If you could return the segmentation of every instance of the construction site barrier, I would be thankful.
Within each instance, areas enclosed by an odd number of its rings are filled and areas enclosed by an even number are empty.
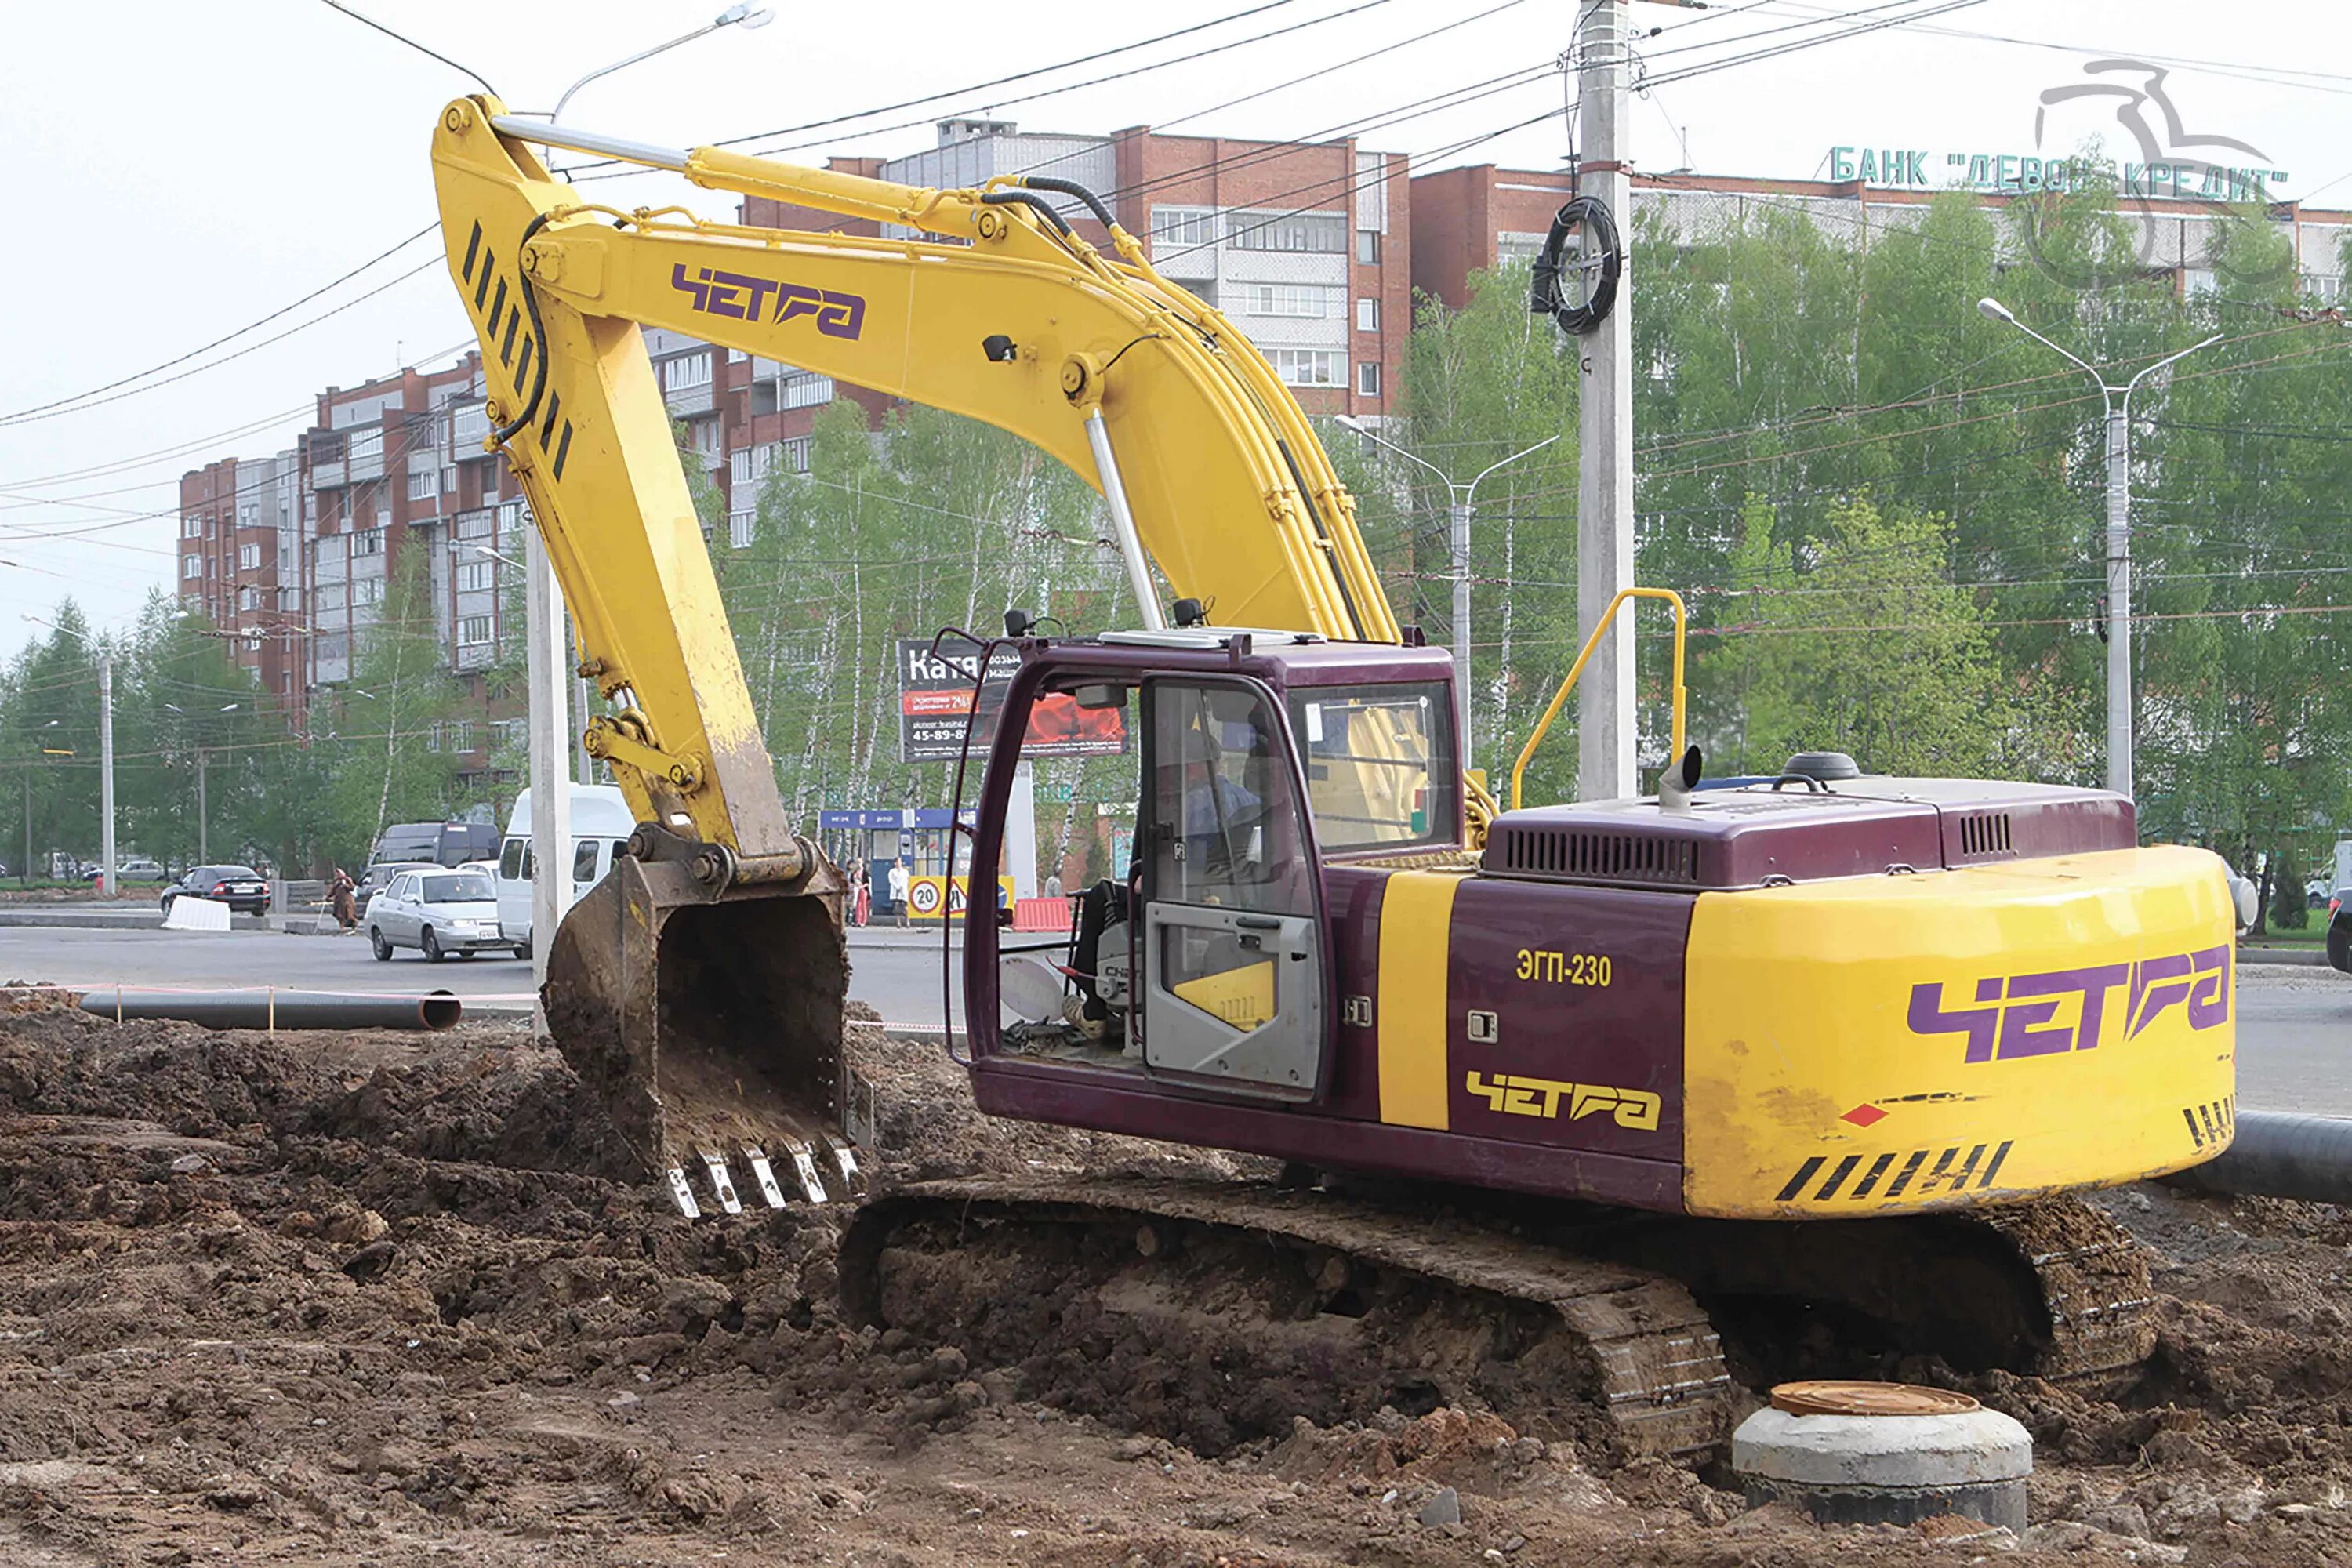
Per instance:
[[[1017,900],[1013,907],[1013,930],[1020,931],[1069,931],[1072,925],[1071,901],[1066,898],[1028,898]]]

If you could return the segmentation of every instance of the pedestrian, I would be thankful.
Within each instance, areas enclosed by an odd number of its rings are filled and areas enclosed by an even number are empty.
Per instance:
[[[1058,900],[1064,897],[1064,884],[1057,871],[1050,874],[1045,880],[1044,890],[1044,896],[1049,899]]]
[[[342,932],[349,933],[356,928],[355,883],[343,869],[337,866],[334,870],[330,888],[331,911]]]
[[[866,927],[870,923],[872,900],[870,865],[861,860],[853,865],[853,884],[852,912],[853,923],[859,928]]]
[[[902,928],[909,925],[908,897],[910,879],[904,860],[901,857],[895,858],[887,873],[887,892],[898,925]]]

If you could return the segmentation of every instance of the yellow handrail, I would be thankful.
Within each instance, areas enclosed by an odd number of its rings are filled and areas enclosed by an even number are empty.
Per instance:
[[[1672,732],[1669,759],[1679,759],[1685,748],[1685,646],[1687,610],[1679,595],[1673,590],[1654,587],[1633,587],[1618,592],[1585,643],[1568,674],[1515,762],[1511,777],[1511,809],[1520,808],[1523,775],[1529,760],[1560,710],[1602,636],[1608,631],[1619,608],[1630,598],[1663,599],[1672,605],[1675,617],[1672,691]]]

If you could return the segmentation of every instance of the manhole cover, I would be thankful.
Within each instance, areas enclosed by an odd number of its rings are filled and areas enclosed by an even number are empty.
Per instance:
[[[1964,1414],[1980,1409],[1978,1399],[1949,1390],[1912,1384],[1845,1380],[1818,1380],[1781,1384],[1771,1389],[1770,1403],[1775,1409],[1795,1415],[1934,1416]]]

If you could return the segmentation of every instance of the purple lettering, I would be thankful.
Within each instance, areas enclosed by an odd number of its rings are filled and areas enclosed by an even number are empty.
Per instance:
[[[826,290],[824,295],[824,308],[818,315],[818,329],[821,333],[854,341],[859,337],[865,306],[862,297]]]
[[[2232,948],[2225,945],[2202,951],[2193,955],[2198,977],[2188,1002],[2188,1018],[2192,1028],[2201,1030],[2228,1021],[2231,984]]]
[[[2002,1016],[1998,1056],[2002,1059],[2066,1052],[2074,1047],[2074,1032],[2072,1025],[2047,1026],[2060,1005],[2056,999],[2021,1002],[2012,1001]]]
[[[778,288],[779,308],[773,320],[779,323],[792,320],[800,315],[818,313],[823,308],[823,295],[819,290],[795,284],[780,284]]]
[[[1907,1023],[1912,1033],[1932,1035],[1965,1032],[1969,1039],[1964,1060],[1974,1063],[1992,1059],[2000,1009],[2000,980],[1993,979],[1978,982],[1976,1000],[1994,1005],[1946,1012],[1942,1007],[1942,986],[1939,982],[1914,984],[1907,1011]]]
[[[2135,1037],[2165,1010],[2185,1000],[2191,987],[2185,979],[2176,984],[2157,984],[2189,974],[2193,966],[2190,955],[2185,953],[2140,962],[2132,983],[2131,1022],[2126,1038]]]
[[[2013,977],[2007,987],[2010,998],[2080,994],[2082,1001],[2080,1024],[2071,1041],[2075,1049],[2094,1049],[2100,1044],[2106,992],[2127,982],[2130,971],[2126,963]],[[2009,1026],[2005,1021],[2000,1055],[2003,1058],[2065,1047],[2053,1046],[2036,1047],[2034,1051],[2011,1050]]]
[[[673,289],[690,293],[695,299],[694,310],[705,312],[709,307],[709,289],[707,282],[688,279],[683,263],[673,263]],[[709,273],[706,268],[698,276],[708,279]]]

